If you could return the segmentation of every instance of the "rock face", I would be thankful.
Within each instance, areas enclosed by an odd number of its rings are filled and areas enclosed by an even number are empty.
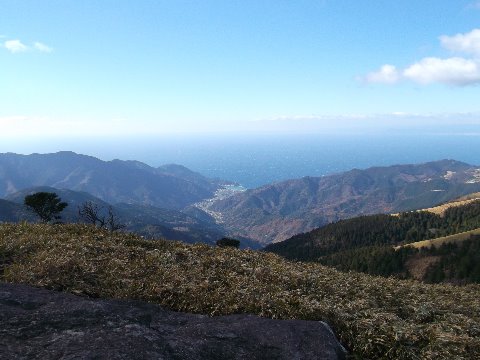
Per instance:
[[[168,311],[156,305],[132,301],[104,300],[92,299],[25,286],[0,283],[0,359],[203,359],[345,359],[345,351],[326,324],[321,322],[294,320],[273,320],[250,315],[237,315],[214,317]]]

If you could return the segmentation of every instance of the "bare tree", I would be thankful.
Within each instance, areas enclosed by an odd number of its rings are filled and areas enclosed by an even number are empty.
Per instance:
[[[112,206],[110,206],[105,210],[104,206],[99,206],[98,204],[91,201],[87,201],[82,204],[78,209],[78,213],[81,218],[86,222],[94,225],[98,227],[107,229],[112,232],[125,228],[127,226],[121,222],[119,216],[115,213]]]
[[[91,201],[85,201],[82,205],[78,207],[78,213],[81,218],[86,222],[92,224],[101,228],[104,228],[106,220],[104,215],[100,215],[104,207],[99,205]]]
[[[108,213],[106,219],[106,228],[110,230],[112,232],[122,229],[126,227],[126,225],[120,222],[120,218],[114,213],[112,206],[109,206],[108,211]]]

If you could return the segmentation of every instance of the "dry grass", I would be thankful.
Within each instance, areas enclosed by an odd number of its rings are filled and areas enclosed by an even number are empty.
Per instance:
[[[472,193],[461,197],[453,201],[453,202],[457,201],[472,200],[479,200],[480,198],[480,192],[475,192],[477,193]]]
[[[438,262],[441,258],[441,256],[420,256],[418,253],[406,261],[405,266],[408,271],[414,280],[415,279],[421,281],[423,280],[430,266],[431,266]]]
[[[463,206],[479,200],[480,200],[480,192],[472,193],[461,197],[443,204],[429,208],[421,209],[415,211],[426,211],[443,217],[445,213],[449,208]],[[394,213],[390,215],[398,217],[401,213]]]
[[[473,285],[458,287],[446,285],[427,285],[416,282],[381,278],[355,273],[343,273],[320,265],[288,262],[273,254],[164,241],[145,241],[131,234],[112,234],[82,225],[69,225],[57,226],[21,224],[9,225],[0,225],[0,278],[5,281],[21,283],[101,297],[140,299],[161,304],[177,310],[210,314],[251,313],[274,318],[293,318],[315,320],[327,320],[341,340],[358,357],[373,359],[469,359],[480,358],[480,287]]]
[[[471,238],[471,235],[480,235],[480,229],[476,229],[464,232],[456,234],[438,238],[426,240],[410,243],[400,246],[393,247],[397,250],[402,247],[413,247],[418,249],[423,248],[429,248],[433,246],[437,248],[444,244],[451,243],[458,243],[462,242]]]
[[[417,211],[425,211],[430,212],[436,214],[440,216],[444,216],[445,213],[449,208],[463,206],[479,200],[480,198],[480,197],[475,197],[472,195],[478,195],[478,193],[474,193],[476,194],[471,194],[472,198],[466,197],[465,197],[460,200],[454,201],[437,206],[430,208],[423,209]]]

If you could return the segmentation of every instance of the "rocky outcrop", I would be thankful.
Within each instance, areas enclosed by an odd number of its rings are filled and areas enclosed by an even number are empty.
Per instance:
[[[169,311],[153,304],[131,301],[93,299],[26,286],[0,283],[0,359],[201,359],[344,359],[345,351],[326,324],[322,322],[294,320],[273,320],[250,315],[236,315],[213,317]]]

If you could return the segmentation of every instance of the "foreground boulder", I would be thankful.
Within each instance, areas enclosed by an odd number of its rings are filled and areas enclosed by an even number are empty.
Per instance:
[[[236,315],[213,317],[169,311],[157,305],[133,301],[105,300],[93,299],[21,285],[0,283],[0,358],[11,359],[120,359],[290,359],[345,359],[345,351],[326,324],[321,322],[294,320],[273,320],[250,315]]]

